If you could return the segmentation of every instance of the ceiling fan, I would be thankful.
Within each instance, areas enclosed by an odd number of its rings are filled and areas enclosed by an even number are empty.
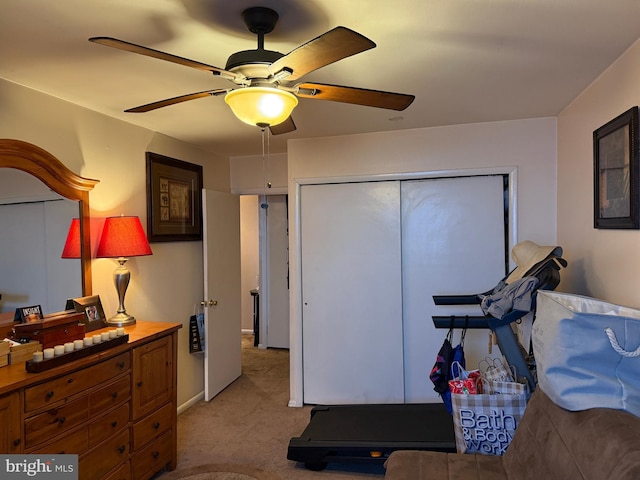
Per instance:
[[[217,89],[188,94],[154,102],[125,110],[125,112],[140,113],[204,97],[226,95],[225,99],[238,118],[247,123],[270,129],[273,135],[288,133],[297,129],[290,114],[298,102],[298,98],[326,100],[403,111],[414,101],[413,95],[318,83],[302,82],[300,78],[313,71],[342,59],[376,47],[375,43],[362,35],[345,27],[339,26],[309,41],[286,54],[264,49],[264,36],[274,29],[279,17],[274,10],[264,7],[251,7],[242,12],[242,17],[249,31],[257,35],[257,49],[236,52],[229,57],[224,69],[109,37],[91,37],[89,41],[103,45],[151,57],[206,71],[226,79],[235,85],[230,88]],[[257,117],[243,113],[242,108],[249,106],[256,108],[259,96],[269,106],[282,110],[276,115]]]

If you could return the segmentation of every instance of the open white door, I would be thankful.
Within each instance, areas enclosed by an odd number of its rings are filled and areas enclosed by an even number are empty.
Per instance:
[[[203,239],[205,314],[205,401],[210,400],[241,375],[241,280],[240,247],[240,219],[239,196],[211,190],[203,190]]]

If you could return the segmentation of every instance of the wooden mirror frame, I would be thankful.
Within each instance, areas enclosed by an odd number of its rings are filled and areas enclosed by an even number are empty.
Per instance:
[[[61,161],[51,154],[38,146],[23,141],[11,139],[0,139],[0,168],[12,168],[24,171],[37,178],[54,191],[65,198],[79,202],[79,212],[81,239],[81,274],[83,295],[92,295],[90,218],[89,193],[99,181],[78,176],[66,167]]]

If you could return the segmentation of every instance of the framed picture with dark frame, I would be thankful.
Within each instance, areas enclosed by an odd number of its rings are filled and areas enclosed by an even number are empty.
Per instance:
[[[638,107],[635,106],[604,125],[593,132],[594,172],[594,228],[603,229],[640,229],[639,213],[640,193],[639,189],[638,114]]]
[[[100,298],[98,295],[76,298],[73,299],[74,308],[76,312],[80,312],[85,314],[83,323],[87,332],[106,327],[108,326]]]
[[[202,240],[202,166],[193,164],[150,152],[146,152],[147,190],[147,235],[149,242],[178,241],[195,241]]]

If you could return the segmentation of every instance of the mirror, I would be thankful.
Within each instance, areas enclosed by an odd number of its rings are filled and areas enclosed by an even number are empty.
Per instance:
[[[89,227],[90,210],[89,205],[89,193],[99,181],[81,177],[72,172],[59,160],[51,154],[37,146],[23,141],[11,139],[0,139],[0,168],[10,168],[20,170],[29,174],[38,179],[53,191],[65,198],[78,202],[78,209],[80,222],[81,250],[80,256],[82,291],[84,296],[92,294],[90,232]]]

